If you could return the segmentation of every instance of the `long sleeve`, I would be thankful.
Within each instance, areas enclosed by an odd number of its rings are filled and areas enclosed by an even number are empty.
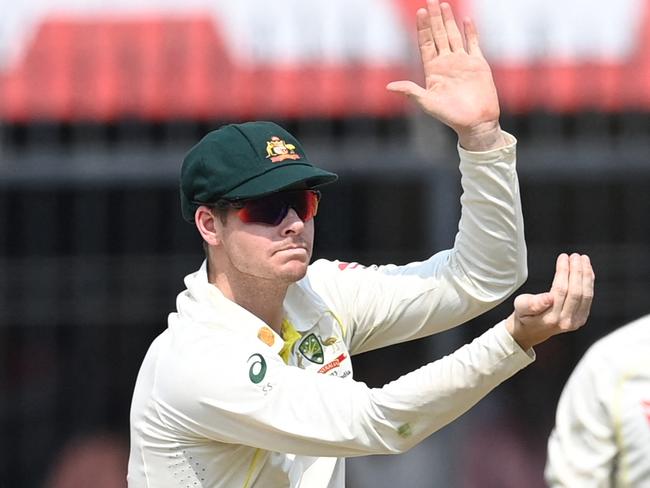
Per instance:
[[[453,248],[437,253],[427,260],[400,266],[390,265],[365,267],[321,260],[311,265],[307,286],[312,289],[338,317],[346,330],[350,351],[354,354],[429,335],[460,324],[494,307],[515,291],[527,278],[526,250],[516,165],[514,138],[506,133],[510,145],[494,151],[474,153],[459,148],[463,190],[461,219]]]
[[[257,340],[224,346],[209,340],[193,341],[178,357],[179,345],[171,349],[167,343],[158,345],[158,355],[165,360],[158,361],[153,397],[160,420],[167,428],[224,443],[233,443],[270,450],[312,456],[351,456],[402,452],[458,417],[500,383],[531,362],[533,358],[520,349],[501,323],[450,355],[408,374],[381,388],[371,389],[362,383],[310,372],[286,365]]]

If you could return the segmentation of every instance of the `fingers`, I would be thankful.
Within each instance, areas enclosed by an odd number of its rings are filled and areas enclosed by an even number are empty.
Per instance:
[[[450,47],[447,32],[438,0],[428,0],[427,5],[430,27],[432,34],[438,53],[442,54],[450,52]]]
[[[450,5],[447,2],[440,5],[444,25],[446,30],[448,43],[451,51],[460,51],[464,50],[464,44],[463,39],[455,20],[453,12]]]
[[[429,14],[427,10],[422,8],[416,12],[417,34],[418,44],[422,61],[424,63],[428,62],[436,56],[437,52],[430,27]]]
[[[467,52],[470,54],[481,54],[479,43],[478,33],[475,25],[473,21],[469,18],[465,18],[463,22],[463,27],[466,44]]]
[[[411,81],[395,81],[387,84],[386,87],[389,91],[401,93],[405,95],[413,98],[417,98],[422,96],[425,91],[422,87]]]
[[[574,330],[584,325],[589,314],[593,297],[594,283],[594,274],[588,256],[575,253],[570,256],[562,254],[558,257],[556,265],[556,273],[551,290],[555,301],[552,312],[554,319],[561,330]]]
[[[578,313],[585,323],[589,314],[594,295],[594,291],[595,275],[590,260],[590,258],[586,255],[581,256],[583,269],[582,272],[583,282],[582,280],[583,297]]]
[[[563,253],[556,258],[556,269],[550,292],[554,295],[554,312],[559,315],[568,292],[569,270],[569,259],[567,254]]]
[[[506,321],[506,327],[514,339],[524,350],[535,345],[543,342],[554,335],[578,329],[586,323],[590,310],[594,287],[594,274],[588,256],[575,253],[570,256],[563,254],[559,255],[556,262],[556,272],[550,292],[535,295],[529,294],[522,294],[515,298],[514,305],[515,312]]]
[[[563,306],[562,305],[561,317],[571,318],[575,316],[581,304],[583,296],[583,281],[582,258],[579,254],[574,253],[569,258],[569,279],[567,292]]]
[[[521,318],[529,317],[539,315],[547,311],[553,304],[553,295],[549,292],[534,295],[530,294],[523,294],[516,297],[514,303],[515,313]]]
[[[460,31],[450,4],[445,2],[441,3],[437,0],[427,0],[426,8],[419,8],[416,13],[417,37],[422,61],[425,66],[438,56],[452,52],[464,52],[481,55],[476,27],[472,20],[468,18],[463,20],[463,32]]]
[[[448,3],[444,3],[440,4],[438,0],[427,0],[427,8],[418,10],[416,14],[418,37],[418,41],[420,48],[422,58],[425,62],[440,54],[464,50],[464,39],[455,20],[452,8]],[[474,37],[473,45],[477,45],[477,38],[475,29],[473,29]]]

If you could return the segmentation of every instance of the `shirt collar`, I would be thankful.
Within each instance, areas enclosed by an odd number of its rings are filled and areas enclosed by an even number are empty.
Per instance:
[[[328,307],[316,293],[311,288],[308,275],[300,281],[289,286],[284,303],[284,307],[287,317],[298,331],[303,332],[308,330],[315,326],[323,315],[329,311]]]
[[[208,281],[206,260],[204,261],[198,271],[187,276],[185,282],[189,294],[193,299],[193,308],[202,308],[199,314],[193,313],[193,318],[209,326],[214,326],[251,337],[255,337],[272,349],[277,355],[284,345],[284,340],[263,321],[247,310],[225,297],[219,289]],[[179,313],[181,308],[179,303]]]
[[[274,331],[259,318],[244,308],[226,298],[220,290],[208,281],[207,263],[205,259],[199,269],[185,278],[185,283],[195,308],[205,303],[209,309],[200,314],[203,318],[198,321],[223,327],[236,332],[256,337],[276,352],[282,349],[284,342],[281,336]],[[304,332],[315,326],[323,315],[329,311],[328,307],[316,293],[311,288],[308,276],[289,286],[283,305],[286,317],[298,332]],[[181,309],[180,294],[178,308],[180,313]]]

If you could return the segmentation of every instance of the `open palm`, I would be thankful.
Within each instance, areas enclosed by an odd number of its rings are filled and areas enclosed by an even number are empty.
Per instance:
[[[426,112],[452,128],[460,135],[483,127],[498,126],[499,110],[498,99],[490,68],[479,47],[478,36],[473,22],[468,19],[463,22],[464,35],[460,33],[451,8],[447,3],[439,4],[437,0],[428,0],[426,9],[422,8],[417,11],[417,21],[418,41],[425,78],[424,88],[411,81],[396,81],[388,84],[388,90],[402,93],[412,98]]]

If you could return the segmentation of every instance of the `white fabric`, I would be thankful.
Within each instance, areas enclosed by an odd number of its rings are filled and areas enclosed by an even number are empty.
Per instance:
[[[545,474],[549,487],[625,488],[650,488],[650,315],[621,328],[595,343],[588,351],[576,367],[566,385],[559,401],[555,427],[549,439],[547,464]]]
[[[136,383],[131,412],[131,450],[128,479],[130,487],[244,487],[339,488],[345,486],[344,457],[403,452],[462,414],[497,385],[533,360],[535,353],[522,351],[501,323],[449,356],[429,364],[376,390],[353,380],[350,355],[431,334],[462,323],[492,307],[510,295],[526,278],[526,255],[516,173],[514,137],[510,141],[505,149],[475,154],[460,149],[463,190],[463,211],[454,248],[417,264],[364,267],[320,260],[311,265],[305,278],[289,288],[284,305],[286,318],[302,336],[294,345],[287,365],[278,354],[285,342],[274,332],[272,345],[257,338],[260,329],[268,329],[261,320],[229,300],[207,281],[206,266],[185,278],[187,289],[178,296],[176,313],[169,314],[169,328],[155,340],[145,358]]]

